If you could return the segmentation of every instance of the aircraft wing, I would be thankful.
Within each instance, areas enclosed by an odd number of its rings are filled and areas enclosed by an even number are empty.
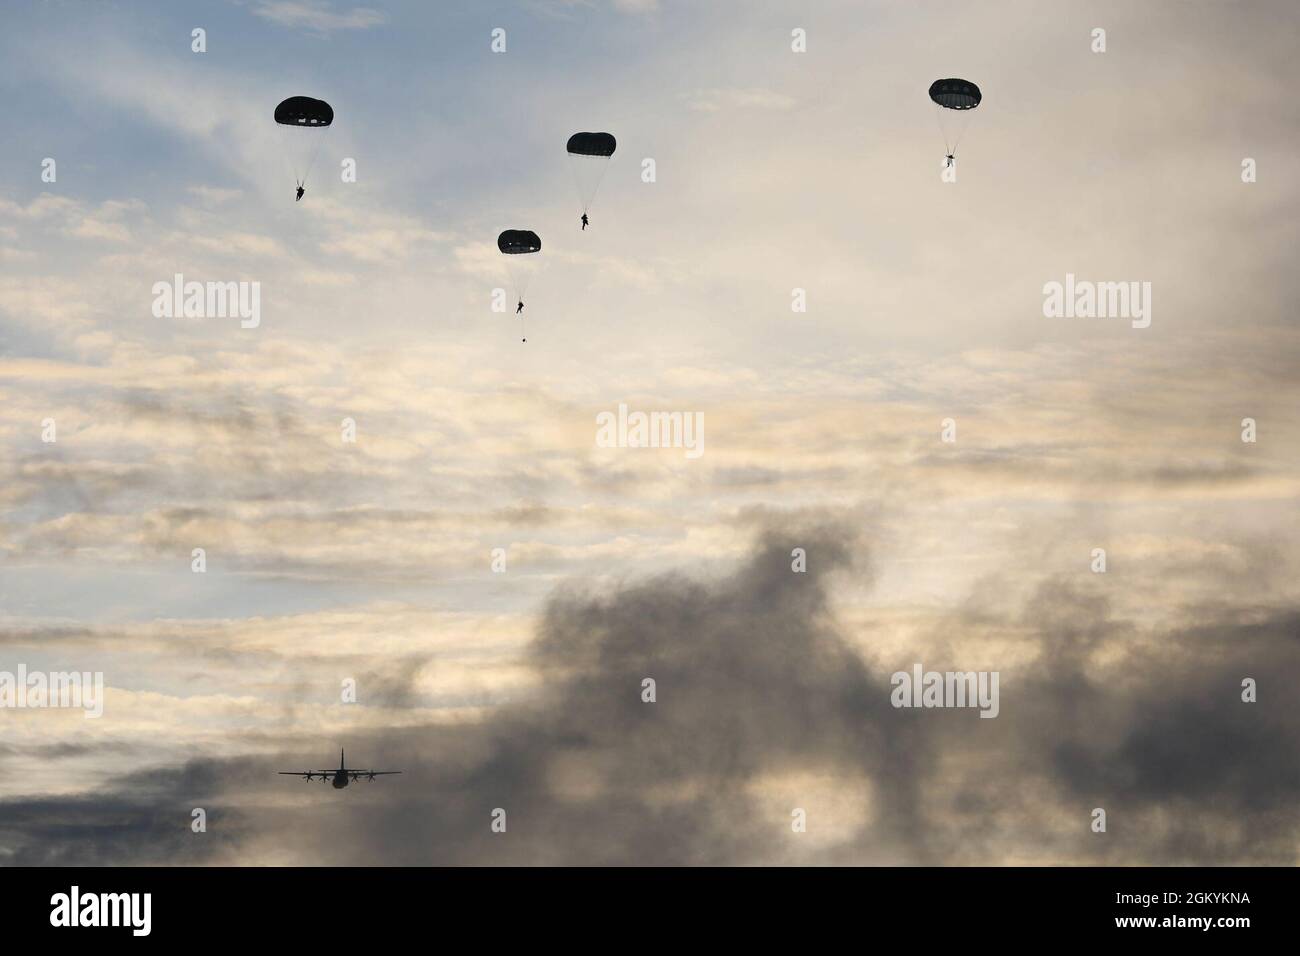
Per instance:
[[[356,770],[348,769],[346,772],[353,775],[362,776],[373,776],[397,774],[401,774],[401,771],[380,771]]]
[[[277,773],[281,775],[291,775],[304,777],[312,776],[331,775],[337,772],[336,770],[313,770],[309,771],[282,771]]]

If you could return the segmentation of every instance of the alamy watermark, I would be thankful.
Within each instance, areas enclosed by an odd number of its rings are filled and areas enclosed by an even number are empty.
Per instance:
[[[915,663],[911,673],[904,671],[895,672],[891,677],[891,704],[896,708],[979,708],[981,718],[996,718],[1000,712],[999,695],[999,672],[924,672],[921,663]]]
[[[1042,287],[1044,297],[1043,316],[1050,318],[1129,318],[1133,328],[1145,329],[1150,326],[1152,317],[1152,283],[1148,281],[1095,282],[1076,279],[1073,273],[1066,273],[1065,282],[1050,281]]]
[[[151,935],[151,892],[114,893],[81,892],[79,885],[72,885],[68,893],[56,893],[50,899],[51,910],[49,921],[52,927],[130,927],[133,936],[139,937]]]
[[[152,314],[156,318],[239,318],[241,327],[246,329],[257,328],[260,324],[260,282],[252,281],[207,282],[185,281],[183,274],[177,272],[171,282],[163,281],[156,282],[151,289],[153,295]]]
[[[698,459],[704,453],[704,412],[630,411],[625,403],[620,403],[617,412],[603,411],[596,416],[596,445],[602,448],[681,448],[686,450],[685,458]]]
[[[54,708],[83,709],[85,718],[100,718],[103,713],[103,698],[104,676],[102,672],[54,672],[28,671],[25,664],[19,664],[17,673],[0,670],[0,709],[7,708],[39,709]]]

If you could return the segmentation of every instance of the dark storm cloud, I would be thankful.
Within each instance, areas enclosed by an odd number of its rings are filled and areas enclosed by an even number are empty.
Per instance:
[[[1287,699],[1300,673],[1300,611],[1225,604],[1196,627],[1152,634],[1111,614],[1102,585],[1061,577],[1044,581],[1007,630],[1026,629],[1038,655],[1034,665],[1002,669],[1002,713],[988,729],[936,724],[930,743],[938,753],[961,752],[981,765],[982,773],[953,782],[926,830],[951,840],[957,862],[975,863],[1026,854],[1019,842],[1054,847],[1046,862],[1172,865],[1205,864],[1294,864],[1300,823],[1293,809],[1300,798],[1300,718]],[[932,661],[936,669],[965,666],[960,653],[960,620],[956,620],[953,659]],[[1087,817],[1097,806],[1107,811],[1107,834],[1091,834]],[[1249,677],[1259,682],[1259,702],[1242,703],[1242,680]]]
[[[1075,862],[1158,863],[1293,863],[1300,778],[1300,720],[1287,702],[1300,674],[1300,614],[1223,608],[1222,619],[1236,623],[1154,635],[1114,618],[1094,581],[1049,580],[1002,626],[1037,652],[1028,663],[1005,666],[965,647],[962,629],[987,632],[990,622],[956,614],[944,624],[948,641],[896,652],[874,670],[852,649],[829,601],[835,575],[867,576],[864,548],[847,521],[806,526],[771,515],[750,559],[733,574],[705,579],[674,573],[599,593],[564,587],[549,601],[527,658],[543,688],[536,698],[504,707],[477,724],[396,729],[347,738],[350,765],[404,768],[406,775],[344,792],[272,776],[273,770],[322,765],[334,742],[269,760],[197,761],[177,770],[121,778],[93,798],[18,801],[0,805],[0,841],[15,862],[72,862],[74,844],[93,860],[185,861],[270,853],[305,863],[739,864],[792,858],[788,810],[807,803],[796,793],[776,817],[761,806],[765,783],[792,773],[813,773],[833,790],[870,789],[870,813],[839,828],[836,840],[808,859],[829,863]],[[973,711],[896,710],[889,703],[889,673],[920,660],[928,669],[1001,669],[1001,715],[980,720]],[[202,842],[187,832],[188,806],[209,806],[218,836]],[[303,851],[284,841],[285,832],[332,834]],[[1260,680],[1260,703],[1239,702],[1243,677]],[[1088,832],[1093,807],[1108,810],[1108,834]],[[490,813],[499,806],[507,812],[507,833],[490,832]],[[790,550],[807,548],[808,572],[792,573]],[[656,680],[658,702],[642,703],[641,680]],[[823,810],[809,827],[835,824]],[[395,700],[406,694],[399,676],[391,689]]]
[[[1082,799],[1091,796],[1111,814],[1113,841],[1096,841],[1095,852],[1117,862],[1135,845],[1143,862],[1176,864],[1236,862],[1295,865],[1300,822],[1295,810],[1300,797],[1300,717],[1288,701],[1300,673],[1300,613],[1290,609],[1263,615],[1256,622],[1248,609],[1238,608],[1221,623],[1194,627],[1166,637],[1127,658],[1124,674],[1104,682],[1084,679],[1071,651],[1100,641],[1100,614],[1080,615],[1089,623],[1073,631],[1062,627],[1067,649],[1061,660],[1051,664],[1025,701],[1041,721],[1040,751],[1049,754],[1062,789]],[[1143,832],[1139,821],[1157,809],[1168,828],[1158,835]],[[1259,687],[1259,703],[1242,703],[1242,680],[1252,678]],[[1055,592],[1042,597],[1055,602]]]
[[[139,772],[120,777],[98,792],[75,796],[34,797],[0,801],[0,864],[24,866],[112,866],[147,864],[192,864],[206,862],[236,847],[242,813],[214,803],[213,794],[223,787],[236,794],[241,775],[217,761],[197,760],[176,768]],[[208,833],[191,832],[192,809],[203,807],[208,814]]]
[[[915,826],[911,783],[919,778],[924,743],[901,725],[892,729],[885,682],[870,674],[838,634],[827,601],[827,576],[852,567],[852,535],[829,527],[791,538],[774,532],[760,541],[753,560],[732,576],[708,582],[674,574],[627,586],[607,596],[567,588],[551,598],[529,656],[544,688],[538,700],[508,709],[479,729],[420,732],[436,764],[418,771],[410,790],[426,791],[403,812],[354,820],[355,853],[381,853],[395,862],[683,863],[740,861],[753,855],[755,840],[777,846],[783,832],[760,834],[748,784],[794,767],[849,768],[896,781],[885,793],[876,823],[885,833],[903,835]],[[810,548],[809,573],[792,573],[790,551],[796,543]],[[506,809],[510,830],[502,836],[489,832],[489,814],[496,806]],[[641,701],[641,681],[655,679],[658,702]]]
[[[833,574],[864,574],[861,544],[845,524],[800,530],[788,521],[760,537],[753,559],[734,575],[709,582],[671,574],[603,596],[569,590],[552,598],[531,652],[547,690],[542,701],[504,713],[477,734],[439,734],[435,750],[453,758],[425,781],[434,795],[426,811],[357,818],[358,856],[377,848],[406,862],[743,863],[780,858],[791,837],[788,824],[756,812],[753,786],[792,770],[816,769],[852,789],[869,777],[875,798],[871,818],[821,858],[825,862],[1001,862],[1054,846],[1055,862],[1293,862],[1297,824],[1289,808],[1300,794],[1300,721],[1286,704],[1286,690],[1300,675],[1296,614],[1277,614],[1260,623],[1165,634],[1127,654],[1137,629],[1110,616],[1103,595],[1065,579],[1047,581],[1006,630],[1029,628],[1037,663],[1004,670],[1002,715],[983,721],[972,712],[900,711],[889,706],[889,672],[920,660],[920,650],[873,672],[851,650],[827,600]],[[953,660],[921,660],[930,669],[999,668],[998,661],[973,661],[962,645],[963,619],[948,620]],[[599,784],[581,798],[566,797],[554,779],[559,766]],[[488,834],[486,812],[499,805],[511,813],[508,837]],[[1257,705],[1240,702],[1240,679],[1263,679],[1264,696]],[[1091,834],[1088,815],[1096,805],[1109,809],[1109,835]],[[643,704],[636,693],[643,676],[657,680],[658,703]],[[809,573],[791,573],[790,548],[808,549]],[[1100,652],[1120,653],[1127,664],[1107,670],[1093,664]],[[1173,811],[1175,821],[1163,830],[1149,828],[1150,815]],[[1078,835],[1053,844],[1059,829]]]

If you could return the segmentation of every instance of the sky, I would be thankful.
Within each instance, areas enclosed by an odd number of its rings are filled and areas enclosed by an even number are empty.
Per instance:
[[[0,672],[103,672],[104,711],[0,707],[0,864],[1294,865],[1300,861],[1300,574],[1297,279],[1300,9],[1285,0],[1147,3],[593,0],[352,4],[338,0],[91,4],[23,1],[6,7],[0,65]],[[999,714],[892,706],[892,674],[925,669],[1000,674]],[[1045,285],[1067,279],[1150,283],[1150,321],[1044,315]],[[601,446],[597,418],[620,407],[703,416],[704,450]],[[155,283],[257,283],[261,321],[155,316]],[[983,93],[944,182],[944,141],[926,90],[940,76],[974,79]],[[293,94],[327,99],[335,111],[297,203],[291,161],[314,131],[278,129],[273,107]],[[542,236],[523,318],[493,310],[494,289],[516,299],[493,238],[514,227]],[[579,129],[618,137],[585,229],[564,142]],[[349,765],[404,773],[339,791],[275,773],[333,766],[345,746]]]

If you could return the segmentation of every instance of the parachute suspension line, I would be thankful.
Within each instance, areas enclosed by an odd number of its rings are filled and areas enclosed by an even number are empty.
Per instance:
[[[954,144],[949,143],[947,130],[943,123],[943,108],[936,104],[933,108],[933,113],[935,121],[945,145],[945,155],[953,155],[955,152]]]
[[[599,190],[610,164],[610,157],[604,157],[594,181],[589,184],[590,176],[584,178],[581,167],[584,162],[589,163],[595,157],[585,156],[579,156],[569,153],[568,157],[570,168],[576,188],[581,200],[584,214],[588,213],[590,206]]]
[[[578,160],[572,154],[568,154],[568,159],[572,177],[582,205],[583,213],[587,214],[589,211],[590,200],[584,187],[578,166]]]
[[[966,110],[961,113],[955,124],[955,134],[951,149],[948,151],[954,155],[961,139],[968,128],[971,120],[971,110]]]
[[[609,167],[611,161],[611,157],[606,157],[604,163],[602,164],[590,197],[584,205],[584,212],[587,211],[586,207],[592,201],[594,201],[595,194],[597,193]]]
[[[954,119],[949,127],[944,124],[945,115],[951,111],[945,110],[941,107],[935,106],[935,118],[945,145],[946,155],[955,155],[961,140],[970,125],[970,110],[962,111],[962,115]]]
[[[306,180],[315,164],[316,160],[323,145],[324,138],[329,132],[332,126],[327,126],[317,132],[320,134],[316,136],[317,141],[309,156],[306,167],[303,172],[302,179],[300,185],[305,185]]]
[[[962,111],[960,116],[952,121],[951,126],[945,126],[944,119],[946,114],[952,112],[936,105],[934,109],[935,120],[945,144],[946,155],[955,155],[960,142],[970,123],[970,110]]]
[[[302,178],[301,171],[294,152],[294,139],[289,135],[293,131],[286,127],[280,125],[278,132],[280,148],[284,155],[284,161],[295,180],[296,184],[301,185]]]
[[[589,204],[583,187],[574,156],[568,153],[568,160],[572,177],[581,202],[584,215],[589,211]]]
[[[524,300],[531,276],[529,272],[530,265],[523,263],[516,265],[507,260],[506,268],[512,292],[517,302]]]

